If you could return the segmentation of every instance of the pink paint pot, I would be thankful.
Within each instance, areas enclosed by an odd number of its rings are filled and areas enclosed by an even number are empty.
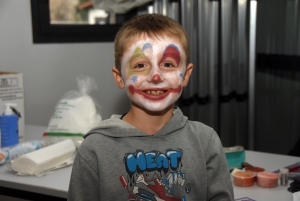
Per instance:
[[[256,174],[257,178],[257,185],[261,187],[268,188],[273,188],[278,186],[278,183],[279,175],[274,173],[268,172],[260,172]]]
[[[234,182],[234,185],[242,187],[249,187],[254,185],[254,183],[255,173],[251,172],[237,171],[232,174]]]

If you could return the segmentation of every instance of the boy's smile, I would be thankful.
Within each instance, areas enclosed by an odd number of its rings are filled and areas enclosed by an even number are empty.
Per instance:
[[[152,38],[140,37],[132,43],[133,45],[126,49],[121,61],[121,70],[122,80],[124,81],[127,94],[132,102],[150,111],[162,111],[175,103],[181,95],[182,91],[184,77],[186,70],[186,56],[180,43],[169,37],[159,38]]]
[[[180,86],[176,89],[166,89],[162,88],[156,89],[151,89],[141,90],[135,89],[133,85],[130,85],[128,88],[131,94],[134,95],[134,93],[140,94],[140,95],[144,96],[144,98],[155,101],[161,100],[168,96],[169,94],[173,92],[174,93],[181,93],[182,87]]]

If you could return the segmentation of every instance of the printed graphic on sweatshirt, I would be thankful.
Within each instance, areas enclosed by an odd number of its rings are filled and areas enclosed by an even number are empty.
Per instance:
[[[145,152],[141,150],[138,150],[134,153],[129,153],[124,156],[124,164],[128,175],[121,175],[119,180],[128,193],[128,201],[186,201],[186,194],[191,191],[191,186],[186,183],[186,174],[181,170],[182,164],[183,150],[168,150],[164,153],[156,151]]]

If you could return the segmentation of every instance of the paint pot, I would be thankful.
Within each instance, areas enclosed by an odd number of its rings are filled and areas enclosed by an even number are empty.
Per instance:
[[[255,173],[255,176],[257,173],[260,172],[264,172],[265,170],[265,169],[260,167],[248,166],[250,167],[246,167],[245,166],[244,171],[247,171]],[[257,179],[256,175],[254,179],[255,183],[257,180]]]
[[[234,185],[242,187],[249,187],[254,185],[254,183],[255,173],[251,172],[237,171],[232,174],[234,181]]]
[[[273,188],[278,186],[278,183],[279,175],[274,173],[268,172],[260,172],[258,173],[257,174],[257,185],[261,187],[268,188]]]

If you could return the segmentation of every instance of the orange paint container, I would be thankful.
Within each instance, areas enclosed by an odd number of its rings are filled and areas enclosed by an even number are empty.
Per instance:
[[[260,172],[258,173],[257,174],[257,185],[261,187],[268,188],[273,188],[278,186],[278,183],[279,175],[274,173],[268,172]]]
[[[249,187],[254,185],[254,183],[255,173],[251,172],[237,171],[239,172],[235,172],[232,174],[234,182],[234,185],[242,187]]]

